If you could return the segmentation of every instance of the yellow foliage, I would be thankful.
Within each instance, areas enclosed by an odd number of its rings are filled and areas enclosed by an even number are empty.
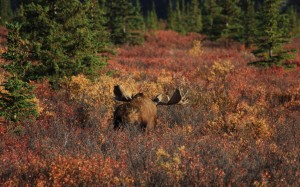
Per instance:
[[[251,137],[252,138],[267,138],[271,136],[272,132],[272,131],[269,125],[268,121],[261,116],[262,108],[259,106],[249,106],[246,102],[242,102],[238,104],[236,111],[229,112],[229,110],[225,116],[223,116],[215,117],[214,119],[208,122],[208,125],[212,131],[220,131],[225,130],[228,132],[232,133],[236,132],[239,134],[243,134]]]
[[[160,72],[160,76],[158,76],[157,80],[158,84],[168,84],[173,81],[173,77],[172,74],[164,69],[163,68]]]
[[[227,85],[227,80],[226,79],[228,75],[234,67],[230,61],[222,61],[218,62],[215,62],[211,67],[207,68],[208,72],[206,76],[208,84],[208,91],[205,96],[209,103],[210,110],[215,117],[212,120],[208,121],[208,126],[211,130],[219,132],[235,133],[236,132],[240,133],[243,132],[250,136],[254,138],[256,137],[263,138],[271,136],[271,130],[267,121],[260,115],[264,110],[265,105],[264,101],[266,93],[264,87],[258,87],[257,90],[259,93],[261,100],[258,104],[254,106],[250,106],[247,102],[236,103],[236,99],[229,96],[228,91],[230,89]]]
[[[113,90],[115,85],[121,85],[127,90],[133,94],[136,94],[140,92],[144,93],[148,97],[152,98],[160,93],[164,93],[164,84],[160,83],[139,81],[138,82],[132,78],[117,78],[109,76],[104,75],[100,76],[97,80],[93,81],[90,80],[83,75],[80,75],[71,77],[70,81],[67,82],[67,86],[70,98],[77,102],[81,104],[85,107],[85,116],[87,117],[85,120],[91,119],[96,120],[101,120],[101,124],[105,127],[106,124],[105,120],[109,121],[112,117],[115,106],[119,104],[120,102],[115,101],[114,96]]]
[[[193,47],[188,51],[189,55],[194,56],[199,56],[203,54],[203,50],[202,48],[201,41],[197,40],[194,40],[193,43]]]
[[[101,106],[105,106],[110,110],[114,108],[114,104],[115,104],[114,100],[113,89],[115,85],[121,85],[134,94],[141,92],[150,97],[153,97],[159,93],[163,93],[163,84],[160,84],[152,82],[137,82],[134,80],[129,78],[123,80],[104,75],[100,76],[99,79],[93,82],[88,79],[83,75],[79,75],[77,76],[73,76],[70,81],[68,85],[71,98],[77,101],[83,102],[89,106],[97,107]]]
[[[226,61],[222,61],[214,62],[212,66],[209,69],[208,67],[207,79],[208,81],[213,83],[215,82],[224,81],[226,77],[231,71],[234,67],[231,61],[227,60]]]
[[[185,173],[186,172],[181,171],[181,159],[179,155],[179,154],[176,153],[173,155],[172,156],[169,154],[164,150],[160,148],[160,149],[157,150],[156,155],[157,155],[156,164],[157,164],[159,168],[158,169],[166,173],[171,179],[176,179],[174,180],[179,181],[184,177]],[[182,152],[184,151],[185,147],[180,147],[179,149],[181,153]]]
[[[70,81],[69,84],[69,90],[71,98],[77,101],[82,102],[91,107],[99,107],[104,106],[109,109],[107,110],[112,110],[114,105],[113,94],[113,89],[115,85],[120,84],[121,81],[105,75],[101,76],[97,81],[93,82],[88,79],[83,75],[79,75],[77,76],[73,76]],[[134,80],[129,79],[121,83],[126,88],[131,90],[135,90],[133,84]]]
[[[146,82],[141,85],[140,84],[139,92],[142,92],[147,96],[151,98],[159,94],[159,93],[163,93],[164,92],[163,90],[163,86],[164,85],[153,82]]]
[[[191,125],[187,125],[183,127],[184,131],[186,134],[191,134],[189,133],[193,132],[193,129]]]
[[[50,166],[50,178],[53,182],[53,186],[76,186],[81,183],[84,186],[92,186],[96,185],[105,186],[118,186],[122,185],[129,186],[133,186],[134,181],[132,177],[128,175],[124,176],[121,175],[117,177],[114,173],[114,167],[118,167],[117,163],[110,159],[103,160],[102,158],[97,157],[85,158],[65,156],[60,156],[55,160],[54,160]]]
[[[39,113],[37,114],[41,114],[41,113],[44,109],[42,105],[41,104],[40,100],[38,98],[34,97],[35,98],[31,99],[32,100],[30,101],[36,105],[36,111]]]
[[[0,48],[0,54],[2,54],[6,52],[7,50],[8,49],[2,46]]]
[[[0,92],[3,93],[8,93],[7,90],[5,90],[4,86],[0,86]],[[0,84],[1,84],[1,83],[0,82]]]
[[[236,103],[235,98],[230,97],[228,93],[229,87],[227,86],[227,82],[226,78],[233,68],[234,67],[230,61],[221,61],[219,62],[215,62],[208,70],[207,76],[207,80],[209,84],[208,91],[205,98],[208,100],[211,113],[214,115],[214,119],[208,121],[208,127],[213,131],[219,132],[234,133],[244,133],[254,138],[265,138],[271,136],[271,130],[268,123],[261,114],[264,110],[265,103],[263,103],[263,100],[258,104],[254,106],[250,106],[247,102]],[[262,97],[263,99],[266,94],[265,89],[258,87],[257,89]]]

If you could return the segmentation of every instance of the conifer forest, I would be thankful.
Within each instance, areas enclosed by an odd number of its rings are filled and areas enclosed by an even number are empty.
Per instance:
[[[0,186],[47,186],[221,186],[285,186],[300,187],[300,0],[0,0]]]

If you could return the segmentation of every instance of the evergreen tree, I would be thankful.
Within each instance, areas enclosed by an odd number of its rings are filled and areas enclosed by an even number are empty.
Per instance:
[[[144,26],[143,25],[143,19],[141,19],[140,12],[137,11],[130,0],[111,0],[110,1],[106,1],[106,5],[108,9],[107,11],[107,15],[108,21],[107,26],[111,33],[111,39],[113,43],[118,44],[124,44],[129,42],[133,30],[134,31],[139,29]]]
[[[147,17],[146,21],[147,25],[147,28],[151,30],[157,30],[159,26],[158,24],[158,20],[156,12],[155,2],[153,0],[152,2],[152,9],[151,11],[147,13]]]
[[[184,34],[186,33],[185,26],[184,17],[184,13],[183,8],[180,8],[183,6],[184,2],[183,1],[183,5],[181,0],[176,0],[175,5],[175,23],[174,30],[180,33]]]
[[[168,20],[167,18],[168,25],[168,29],[175,30],[176,18],[175,13],[173,7],[173,1],[171,0],[169,0],[168,11]]]
[[[4,116],[7,121],[14,121],[14,122],[26,119],[37,116],[37,107],[33,100],[34,97],[33,90],[35,88],[25,81],[24,77],[26,73],[30,66],[30,62],[28,60],[28,52],[27,48],[24,44],[24,42],[19,35],[20,25],[16,24],[10,24],[6,26],[10,30],[7,37],[8,49],[3,55],[4,59],[9,63],[1,66],[8,74],[7,78],[1,86],[5,89],[1,91],[0,96],[0,116]]]
[[[220,36],[220,32],[219,29],[221,28],[217,28],[220,19],[222,8],[217,4],[216,0],[205,0],[203,6],[203,32],[208,35],[210,39],[215,39]]]
[[[135,0],[135,12],[137,16],[138,16],[140,20],[143,20],[144,18],[143,14],[140,0]],[[141,28],[139,29],[144,29],[145,27],[145,23],[143,22],[137,25]],[[153,5],[155,10],[155,6],[154,1],[152,7]]]
[[[10,0],[0,0],[0,23],[1,25],[5,25],[5,23],[11,19],[13,15],[13,10],[12,12],[11,4]]]
[[[288,43],[291,37],[289,34],[289,26],[288,28],[289,22],[287,16],[281,13],[281,9],[283,5],[283,0],[265,0],[262,5],[260,16],[260,22],[258,28],[260,28],[257,33],[256,39],[256,45],[258,49],[254,53],[256,56],[261,57],[261,61],[254,63],[254,64],[266,66],[271,66],[273,65],[282,66],[285,60],[293,57],[289,51],[283,49],[283,44]]]
[[[232,39],[237,40],[239,40],[242,34],[242,28],[240,16],[241,16],[241,10],[239,6],[238,5],[238,1],[240,0],[220,0],[219,4],[221,8],[222,6],[221,16],[217,17],[219,18],[219,22],[214,25],[217,26],[213,29],[221,31],[215,36],[219,38],[221,38],[227,42]]]
[[[255,10],[255,5],[253,0],[244,0],[243,2],[242,0],[244,12],[243,15],[243,26],[244,36],[243,40],[246,46],[247,47],[251,47],[251,46],[254,42],[255,34],[257,27],[257,22]]]
[[[104,26],[106,24],[107,20],[105,17],[107,9],[106,11],[103,0],[97,1],[99,0],[91,0],[90,9],[88,12],[88,17],[90,21],[90,28],[92,32],[92,36],[94,44],[97,50],[97,52],[105,52],[109,50],[108,48],[110,44],[109,36],[109,32],[107,30]]]
[[[187,30],[189,32],[193,32],[200,33],[202,30],[202,17],[201,10],[199,6],[199,1],[197,0],[191,0],[191,2],[188,6],[187,10],[187,20],[186,18]]]
[[[294,6],[290,6],[292,7],[289,7],[287,12],[289,19],[289,23],[290,31],[293,36],[295,36],[299,34],[299,22],[300,24],[298,17],[297,10]]]
[[[39,0],[38,2],[29,4],[24,7],[23,26],[21,30],[22,37],[26,39],[31,52],[30,58],[38,63],[35,64],[32,69],[27,75],[28,79],[35,79],[47,76],[55,83],[59,79],[67,75],[67,77],[83,73],[91,76],[97,74],[99,68],[105,64],[105,61],[100,59],[96,54],[104,44],[102,37],[105,37],[104,30],[96,19],[91,13],[91,1],[81,2],[78,0],[69,1],[59,0]]]
[[[241,10],[238,4],[239,0],[205,0],[203,8],[203,29],[204,33],[208,35],[210,39],[215,40],[220,39],[228,44],[230,40],[242,40],[243,28],[241,22]]]
[[[140,0],[135,0],[136,3],[135,4],[133,12],[133,16],[132,16],[130,21],[128,22],[130,23],[128,29],[129,27],[129,38],[128,42],[129,44],[138,45],[143,43],[144,41],[145,29],[146,25],[145,27],[144,16],[143,18],[140,2]]]

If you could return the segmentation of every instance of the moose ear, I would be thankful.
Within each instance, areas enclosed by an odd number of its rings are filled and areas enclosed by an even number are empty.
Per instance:
[[[114,89],[113,92],[114,90],[115,99],[118,101],[123,101],[128,102],[132,100],[132,96],[133,97],[131,92],[127,91],[120,85],[116,85],[115,87],[114,85]]]

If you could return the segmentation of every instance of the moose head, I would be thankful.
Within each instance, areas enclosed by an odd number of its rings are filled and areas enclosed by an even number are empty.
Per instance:
[[[142,130],[143,131],[148,131],[155,128],[157,119],[157,105],[167,105],[184,104],[188,103],[186,96],[187,92],[183,95],[180,89],[176,89],[171,98],[167,95],[163,96],[162,94],[157,95],[155,98],[151,99],[147,97],[142,93],[133,94],[122,87],[122,86],[118,85],[114,87],[115,100],[125,102],[117,107],[114,113],[114,129],[119,129],[128,126],[134,127]]]

